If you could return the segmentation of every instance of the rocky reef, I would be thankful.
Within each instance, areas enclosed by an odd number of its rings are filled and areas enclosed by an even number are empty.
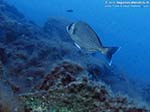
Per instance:
[[[99,81],[98,82],[90,80],[90,76],[81,66],[71,62],[65,61],[60,64],[59,64],[52,69],[49,74],[47,74],[41,83],[34,88],[32,92],[27,94],[23,94],[20,96],[26,106],[28,111],[33,111],[44,112],[42,111],[51,112],[82,112],[147,112],[146,108],[142,107],[144,108],[137,107],[137,104],[130,100],[126,97],[120,96],[118,95],[114,96],[109,88],[103,83]]]
[[[136,103],[129,98],[122,95],[118,95],[113,93],[113,91],[120,91],[123,93],[128,93],[132,96],[136,95],[131,93],[136,90],[127,86],[130,85],[129,80],[124,76],[115,72],[111,67],[107,65],[103,59],[100,59],[87,54],[84,50],[80,50],[74,46],[72,41],[67,33],[65,29],[66,25],[71,22],[67,20],[62,20],[54,18],[50,18],[42,27],[35,24],[34,22],[26,20],[24,16],[14,7],[7,4],[4,1],[0,0],[0,112],[68,112],[150,112],[146,107],[140,105],[140,102]]]

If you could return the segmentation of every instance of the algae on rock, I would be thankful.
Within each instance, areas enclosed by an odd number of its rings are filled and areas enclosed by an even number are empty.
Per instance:
[[[87,74],[85,75],[84,76],[85,72],[80,71],[80,72],[75,68],[80,68],[80,66],[71,62],[67,62],[65,61],[53,68],[50,72],[40,84],[34,88],[33,92],[25,94],[20,95],[20,97],[26,106],[27,110],[31,110],[31,112],[83,112],[149,112],[144,107],[140,107],[136,105],[137,104],[131,101],[126,97],[113,95],[110,89],[103,83],[99,81],[97,82],[91,81]],[[64,84],[64,79],[66,80],[67,84]],[[71,76],[75,78],[72,80]],[[45,86],[42,85],[44,84]]]

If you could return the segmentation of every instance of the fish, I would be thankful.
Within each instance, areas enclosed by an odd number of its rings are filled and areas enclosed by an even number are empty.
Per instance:
[[[74,11],[71,9],[66,10],[67,12],[72,13]]]
[[[70,24],[66,26],[66,29],[70,37],[73,41],[76,46],[80,49],[84,49],[88,51],[89,52],[94,52],[98,51],[105,56],[110,66],[112,62],[112,55],[122,47],[107,47],[103,45],[100,39],[97,34],[92,28],[92,27],[85,22],[81,21],[77,21],[79,22],[75,22]]]

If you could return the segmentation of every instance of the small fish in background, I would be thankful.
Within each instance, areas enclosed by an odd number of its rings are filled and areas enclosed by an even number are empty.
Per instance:
[[[110,66],[112,62],[112,60],[111,59],[113,54],[121,48],[119,47],[107,47],[103,46],[103,45],[100,39],[96,33],[87,23],[80,21],[79,22],[73,23],[67,26],[66,29],[72,40],[73,40],[75,44],[78,48],[83,49],[81,48],[88,50],[86,51],[92,52],[99,51],[105,56],[109,63]]]
[[[72,13],[74,11],[71,9],[66,10],[67,12]]]

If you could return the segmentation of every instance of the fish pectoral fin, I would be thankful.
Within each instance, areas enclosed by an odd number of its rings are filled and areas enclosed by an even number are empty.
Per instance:
[[[82,48],[76,43],[74,43],[76,47],[78,47],[80,49]]]

